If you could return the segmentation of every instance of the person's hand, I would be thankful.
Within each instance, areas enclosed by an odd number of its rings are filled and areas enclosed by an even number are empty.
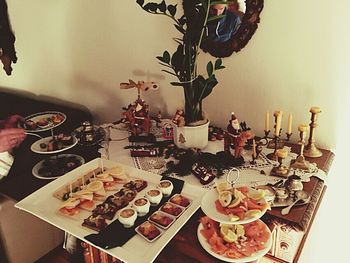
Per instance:
[[[4,152],[12,149],[18,146],[22,143],[26,136],[24,130],[20,128],[3,128],[5,129],[0,129],[0,152]]]
[[[20,122],[24,122],[24,118],[22,116],[18,115],[13,115],[9,117],[1,122],[3,128],[16,128],[19,121]]]

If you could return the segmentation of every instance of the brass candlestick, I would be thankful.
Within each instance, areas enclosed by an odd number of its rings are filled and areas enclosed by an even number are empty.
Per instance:
[[[287,178],[290,169],[283,165],[283,161],[288,155],[288,151],[285,149],[278,149],[276,152],[276,156],[278,160],[279,164],[279,166],[277,167],[273,167],[273,169],[271,171],[270,175],[275,176],[277,176]]]
[[[322,156],[322,152],[320,150],[319,151],[315,145],[315,137],[314,135],[315,129],[318,125],[317,124],[317,117],[319,112],[320,114],[321,110],[317,107],[313,107],[310,109],[311,115],[311,121],[309,127],[310,125],[310,133],[309,137],[308,144],[305,148],[304,155],[308,157],[315,158]]]
[[[303,154],[305,142],[306,132],[308,128],[309,127],[305,124],[300,124],[302,125],[299,125],[298,129],[300,133],[300,140],[299,142],[300,146],[300,150],[299,154],[296,159],[292,160],[291,165],[292,168],[299,169],[308,170],[309,168],[310,163],[309,162],[305,160],[305,158]]]
[[[266,157],[271,160],[277,161],[278,159],[276,152],[277,153],[278,136],[275,135],[273,139],[273,141],[272,139],[269,143],[270,146],[270,144],[272,145],[273,143],[274,148],[274,152],[272,153],[267,154]]]
[[[286,134],[287,138],[286,136],[286,141],[289,141],[292,134],[293,133],[289,133],[287,132]]]
[[[281,130],[282,132],[281,123],[283,112],[281,111],[275,111],[274,114],[275,119],[275,123],[274,128],[275,128],[274,132],[274,136],[272,140],[268,142],[267,148],[274,149],[276,153],[276,149],[281,149],[284,147],[284,143],[281,139],[280,141]],[[271,160],[275,160],[275,157],[274,159]]]

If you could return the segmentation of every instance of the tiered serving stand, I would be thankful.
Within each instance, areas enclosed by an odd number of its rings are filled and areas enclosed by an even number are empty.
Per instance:
[[[218,194],[217,189],[214,188],[209,191],[202,197],[201,204],[201,208],[204,213],[207,216],[217,222],[229,225],[239,224],[241,225],[250,223],[261,219],[258,219],[263,216],[267,209],[264,209],[259,215],[255,217],[245,218],[244,219],[232,222],[229,216],[219,213],[216,209],[215,202],[218,198]],[[262,222],[265,225],[266,229],[270,234],[269,240],[265,244],[265,248],[254,253],[250,257],[236,258],[231,258],[221,255],[217,253],[212,250],[210,245],[204,237],[201,232],[203,228],[201,222],[198,227],[197,232],[198,239],[201,245],[208,253],[217,258],[223,261],[230,262],[240,263],[247,262],[253,262],[264,256],[270,249],[272,245],[272,235],[270,230],[266,224]],[[239,169],[233,168],[227,176],[226,180],[230,183],[233,188],[239,177]],[[238,173],[236,177],[233,181],[229,178],[234,170]],[[257,191],[257,190],[250,188],[249,187],[249,191]],[[266,201],[264,198],[263,200],[265,203]]]

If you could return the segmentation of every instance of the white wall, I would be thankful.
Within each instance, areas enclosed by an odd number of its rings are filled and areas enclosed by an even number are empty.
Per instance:
[[[136,80],[154,80],[160,82],[161,90],[145,95],[156,113],[159,107],[166,114],[172,115],[176,108],[183,104],[181,88],[169,86],[172,77],[163,73],[155,58],[162,53],[164,49],[173,50],[175,45],[171,38],[177,35],[169,19],[145,13],[133,0],[106,0],[102,2],[97,0],[53,1],[34,0],[28,1],[12,0],[8,2],[11,20],[17,39],[16,46],[19,59],[14,68],[13,76],[9,77],[1,75],[0,86],[26,90],[36,93],[64,99],[87,106],[95,114],[97,122],[111,121],[120,118],[121,107],[127,105],[135,96],[135,91],[119,91],[119,83],[130,78]],[[287,115],[292,111],[294,118],[294,140],[297,140],[297,125],[302,122],[309,123],[310,115],[308,111],[311,106],[319,106],[322,110],[316,132],[317,143],[322,147],[334,148],[336,141],[333,135],[335,131],[336,101],[336,91],[348,83],[349,78],[343,79],[339,72],[344,66],[343,51],[346,45],[338,39],[343,35],[342,28],[339,24],[337,10],[325,0],[297,1],[276,1],[268,0],[265,4],[258,30],[246,47],[240,52],[223,60],[227,69],[218,73],[219,84],[205,103],[205,108],[214,125],[225,126],[232,110],[240,120],[245,120],[258,134],[262,134],[263,126],[263,115],[266,110],[281,110],[285,111],[284,126],[286,129]],[[201,59],[203,66],[210,56],[204,53]],[[181,6],[181,0],[173,1]]]

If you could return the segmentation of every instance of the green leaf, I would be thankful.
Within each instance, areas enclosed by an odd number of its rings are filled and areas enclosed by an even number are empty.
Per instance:
[[[222,65],[222,60],[223,59],[219,58],[215,61],[215,70],[220,69],[220,68]]]
[[[176,14],[177,9],[177,5],[168,5],[167,9],[169,12],[171,16],[172,14],[173,18]]]
[[[207,64],[207,70],[208,76],[211,76],[213,73],[213,64],[210,60]]]
[[[186,32],[183,28],[176,24],[174,24],[174,25],[178,31],[182,33],[183,34],[187,33]]]
[[[144,3],[144,0],[138,0],[136,1],[137,3],[138,4],[142,7]]]
[[[163,62],[169,64],[170,62],[170,53],[168,51],[164,51],[163,56]]]
[[[167,12],[166,11],[166,4],[164,0],[159,4],[158,5],[158,9],[163,13]]]
[[[156,12],[158,8],[158,4],[156,3],[150,2],[143,6],[143,9],[146,11],[156,13]]]
[[[183,86],[183,83],[175,82],[170,82],[171,85],[176,86]]]

